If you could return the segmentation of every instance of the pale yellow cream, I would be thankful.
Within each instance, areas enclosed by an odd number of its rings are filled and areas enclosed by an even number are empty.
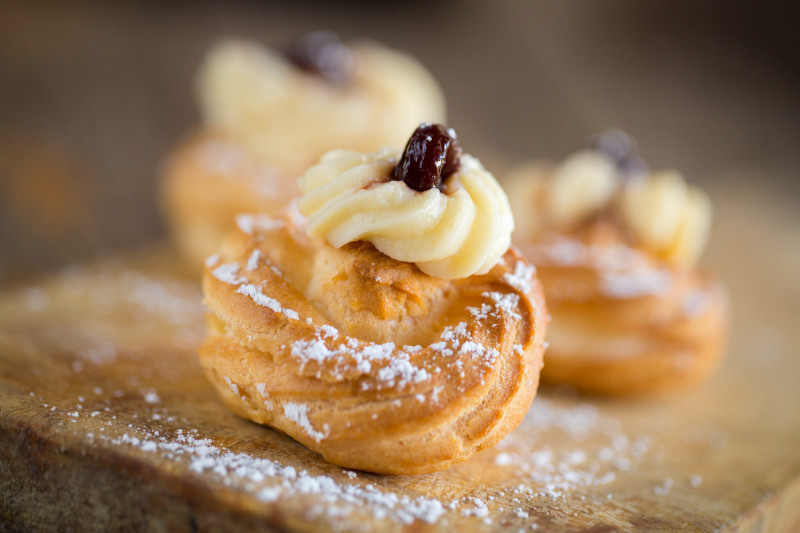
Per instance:
[[[712,212],[710,200],[703,191],[687,183],[679,172],[672,170],[653,174],[646,180],[633,183],[624,190],[621,206],[623,219],[627,225],[646,246],[658,255],[673,263],[690,266],[696,263],[705,247],[710,230]]]
[[[418,63],[406,55],[372,44],[361,43],[351,46],[355,63],[353,81],[345,86],[337,86],[297,68],[282,55],[250,42],[229,40],[220,43],[210,51],[200,72],[198,88],[202,114],[207,125],[230,134],[261,159],[297,175],[333,147],[369,152],[384,146],[403,145],[409,132],[423,120],[444,122],[444,100],[440,89],[429,73]]]
[[[519,227],[519,236],[529,240],[545,228],[569,228],[605,209],[612,200],[620,185],[617,169],[611,160],[595,151],[585,150],[573,154],[553,169],[537,164],[527,165],[508,177],[505,183],[511,199],[512,210]]]
[[[524,241],[535,240],[539,233],[551,229],[558,231],[568,230],[602,211],[616,212],[619,219],[645,249],[675,265],[691,267],[697,263],[707,243],[711,222],[711,204],[706,194],[698,188],[689,184],[679,172],[671,170],[652,173],[640,180],[624,181],[611,160],[599,153],[587,150],[575,153],[557,166],[528,165],[511,174],[505,183],[512,199],[512,210],[520,226],[518,238]]]
[[[302,195],[298,203],[299,210],[308,217],[307,234],[326,240],[335,247],[359,240],[369,241],[380,251],[395,259],[415,263],[424,273],[444,279],[454,279],[487,272],[496,264],[509,247],[514,223],[507,197],[493,176],[483,168],[478,160],[468,155],[461,155],[461,169],[446,179],[445,193],[436,188],[421,192],[414,191],[401,181],[391,181],[390,174],[400,157],[399,150],[384,149],[375,153],[363,154],[353,151],[335,150],[326,154],[299,179],[299,185]]]

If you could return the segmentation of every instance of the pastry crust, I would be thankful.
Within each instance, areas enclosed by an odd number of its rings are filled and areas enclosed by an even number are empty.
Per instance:
[[[258,217],[244,218],[226,241],[218,257],[209,259],[203,278],[211,332],[199,352],[202,366],[224,401],[236,414],[281,430],[337,465],[380,473],[417,474],[444,469],[494,444],[520,423],[535,395],[542,362],[547,311],[535,270],[511,248],[489,273],[456,280],[441,280],[424,274],[414,265],[391,259],[366,242],[355,242],[338,249],[304,234],[304,220],[295,213],[279,221]]]
[[[614,218],[602,214],[572,230],[561,233],[545,232],[535,239],[516,242],[525,257],[536,265],[544,288],[551,316],[545,365],[542,375],[542,382],[571,385],[583,392],[617,396],[654,394],[683,388],[706,380],[719,364],[725,344],[728,319],[728,300],[723,287],[711,275],[669,264],[632,245],[628,237]]]
[[[723,286],[696,266],[708,238],[712,208],[707,196],[675,170],[649,171],[639,155],[635,141],[616,129],[598,135],[589,147],[577,151],[558,164],[528,163],[510,174],[505,182],[518,227],[512,239],[526,258],[538,267],[552,317],[542,381],[572,386],[583,392],[616,396],[652,394],[684,388],[707,379],[721,360],[728,326],[728,302]]]
[[[523,254],[536,264],[544,287],[552,319],[549,331],[546,366],[542,377],[546,382],[570,384],[585,392],[613,395],[640,395],[667,391],[701,382],[717,367],[723,350],[727,323],[727,298],[723,287],[707,274],[674,268],[628,245],[614,222],[597,218],[573,233],[543,236],[538,242],[522,245]]]
[[[259,161],[239,143],[220,131],[209,131],[188,137],[166,161],[161,191],[162,206],[175,243],[189,263],[199,268],[205,258],[217,248],[233,225],[235,215],[242,212],[254,212],[277,213],[299,194],[294,176],[289,176],[279,168]]]

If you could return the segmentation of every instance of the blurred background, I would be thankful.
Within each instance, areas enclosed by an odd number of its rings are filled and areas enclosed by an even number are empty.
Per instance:
[[[785,212],[795,211],[800,187],[800,35],[790,3],[771,1],[756,3],[615,0],[528,2],[509,0],[343,2],[334,3],[305,0],[292,2],[186,2],[4,2],[0,7],[0,284],[17,282],[65,265],[165,237],[155,193],[160,163],[171,148],[199,122],[192,81],[203,54],[215,39],[229,34],[250,37],[279,48],[311,29],[331,29],[346,38],[366,36],[415,55],[441,83],[448,101],[448,114],[465,148],[496,173],[532,157],[560,158],[602,128],[617,126],[636,136],[651,167],[679,167],[690,180],[714,191],[734,187],[746,192],[730,197],[747,203],[750,190],[766,191]],[[787,227],[800,249],[800,227]]]

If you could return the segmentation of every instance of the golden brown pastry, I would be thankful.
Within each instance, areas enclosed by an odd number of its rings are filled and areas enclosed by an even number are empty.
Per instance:
[[[215,250],[232,227],[235,215],[244,212],[276,213],[285,208],[298,194],[296,182],[279,169],[259,161],[234,139],[221,134],[199,133],[180,146],[167,163],[161,190],[164,209],[174,241],[192,265],[201,265],[203,259]]]
[[[484,237],[486,225],[493,240],[511,232],[501,205],[492,207],[473,195],[500,188],[478,162],[460,166],[439,184],[410,192],[407,199],[393,206],[384,226],[357,206],[344,212],[316,199],[313,191],[339,189],[338,203],[363,200],[361,180],[370,180],[372,190],[416,183],[413,179],[391,180],[399,158],[385,153],[361,156],[339,151],[328,155],[304,176],[304,215],[292,209],[281,219],[244,214],[218,254],[208,259],[202,282],[209,313],[210,334],[200,350],[201,365],[227,405],[237,414],[283,431],[332,462],[345,467],[390,474],[417,474],[444,469],[499,441],[522,420],[535,395],[541,365],[547,314],[535,270],[509,246],[486,265],[486,255],[479,257],[471,245]],[[413,236],[434,239],[437,228],[449,232],[447,206],[435,218],[435,195],[446,205],[471,206],[461,220],[468,226],[448,255],[432,262],[440,277],[431,276],[409,261],[399,260],[377,250],[391,234],[396,249],[402,239],[394,222],[429,215],[427,230]],[[327,240],[352,218],[372,221],[368,233],[335,247]],[[324,239],[313,235],[312,225],[336,217],[341,224],[327,224]],[[480,273],[464,274],[464,264],[472,264]],[[447,204],[457,194],[468,199],[460,204]],[[399,252],[415,253],[415,244]]]
[[[546,382],[568,384],[584,392],[614,395],[650,394],[684,387],[707,379],[720,361],[727,332],[728,305],[724,289],[714,278],[696,267],[710,231],[711,205],[704,192],[688,184],[677,171],[647,172],[632,140],[617,130],[602,134],[593,145],[574,154],[558,165],[530,164],[518,169],[505,181],[518,227],[512,239],[525,257],[537,267],[552,318],[542,379]]]
[[[279,53],[245,41],[230,40],[219,43],[209,53],[199,74],[198,95],[203,119],[200,129],[174,151],[163,172],[162,198],[167,221],[182,252],[196,265],[215,250],[224,234],[232,227],[234,213],[255,211],[275,213],[297,195],[296,178],[324,153],[334,148],[370,151],[404,142],[406,133],[422,121],[444,119],[443,97],[435,81],[416,61],[401,53],[364,41],[345,45],[330,33],[313,33],[300,40],[288,53]]]

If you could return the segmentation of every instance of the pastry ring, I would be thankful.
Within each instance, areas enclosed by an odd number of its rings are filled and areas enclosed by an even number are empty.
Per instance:
[[[525,257],[537,266],[552,317],[548,332],[549,344],[542,381],[569,385],[585,392],[617,396],[650,394],[680,389],[707,379],[722,359],[728,328],[728,301],[722,284],[696,265],[708,239],[711,217],[711,203],[703,191],[687,183],[677,171],[648,172],[632,140],[621,132],[612,130],[599,136],[594,146],[577,152],[558,165],[527,165],[505,180],[518,228],[513,240]]]
[[[542,362],[547,315],[542,290],[534,270],[512,247],[488,273],[448,281],[423,274],[415,265],[389,258],[364,241],[353,242],[337,249],[323,241],[305,236],[305,219],[291,208],[281,221],[261,215],[242,215],[218,255],[208,258],[203,278],[210,334],[200,350],[200,359],[206,374],[230,409],[241,416],[277,428],[339,466],[387,474],[418,474],[444,469],[495,443],[520,423],[535,395]]]
[[[518,243],[526,257],[537,264],[552,318],[548,328],[548,349],[542,377],[543,382],[571,385],[583,392],[615,396],[647,395],[682,389],[706,380],[718,366],[722,357],[727,333],[728,300],[724,289],[717,280],[705,273],[674,271],[615,240],[613,245],[606,241],[608,228],[599,220],[578,235],[547,237],[534,244]]]

